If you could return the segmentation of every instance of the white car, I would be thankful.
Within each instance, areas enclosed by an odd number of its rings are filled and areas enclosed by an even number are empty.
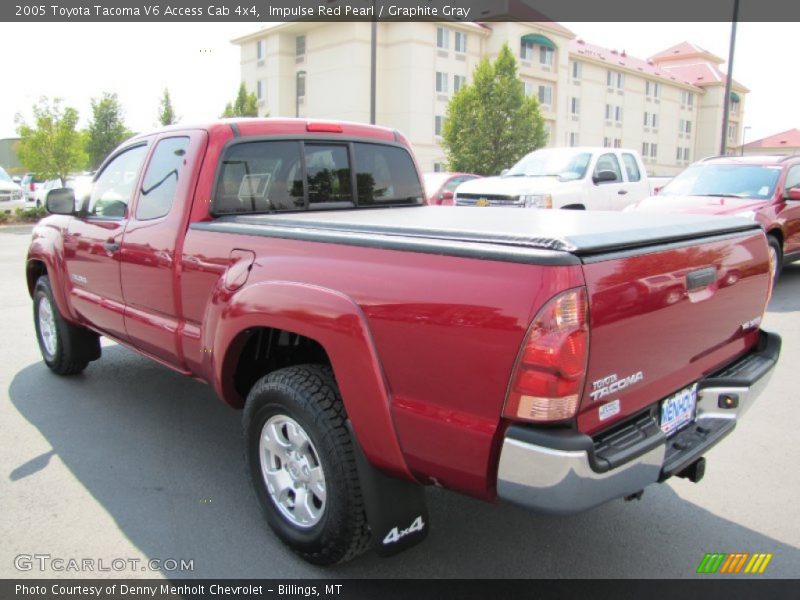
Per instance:
[[[626,149],[594,147],[563,148],[539,149],[527,155],[511,168],[499,176],[473,180],[461,184],[455,191],[455,205],[460,206],[500,206],[530,208],[554,208],[592,210],[619,210],[650,195],[646,170],[637,151]]]
[[[24,207],[25,205],[25,195],[20,185],[14,182],[13,180],[4,169],[0,166],[0,211],[5,212],[13,212],[14,209]]]

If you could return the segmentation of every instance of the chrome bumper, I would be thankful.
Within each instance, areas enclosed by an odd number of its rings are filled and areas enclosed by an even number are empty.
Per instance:
[[[698,383],[697,417],[689,427],[668,438],[661,431],[653,417],[642,416],[635,425],[638,442],[608,456],[602,457],[596,453],[596,440],[574,431],[537,429],[513,425],[508,430],[502,446],[498,468],[497,493],[500,499],[540,512],[551,514],[573,514],[596,506],[613,499],[630,495],[680,472],[699,458],[709,449],[732,431],[739,417],[745,413],[768,383],[780,352],[780,338],[774,334],[762,332],[757,350]],[[735,407],[723,408],[725,397],[735,400]]]

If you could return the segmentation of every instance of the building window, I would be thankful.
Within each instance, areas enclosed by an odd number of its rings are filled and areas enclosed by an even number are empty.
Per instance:
[[[581,79],[582,73],[582,63],[574,60],[571,64],[571,76],[573,80],[577,80]]]
[[[437,27],[437,47],[441,49],[449,50],[449,29],[442,27]]]
[[[736,128],[737,130],[736,124],[729,124],[728,127],[728,139],[732,141],[736,139]]]
[[[574,147],[579,145],[579,137],[577,132],[570,132],[569,135],[569,146]]]
[[[691,134],[691,121],[680,119],[679,124],[679,133]]]
[[[435,172],[443,172],[443,164],[440,162],[435,162],[433,166],[434,173]]]
[[[266,51],[266,40],[258,40],[256,45],[257,53],[257,61],[263,61],[265,57]]]
[[[689,107],[693,106],[694,100],[694,93],[682,89],[681,96],[681,104]]]
[[[523,60],[529,61],[532,59],[533,55],[534,44],[525,40],[521,40],[520,53],[520,58]]]
[[[455,52],[465,53],[467,50],[467,34],[462,32],[455,32]]]
[[[691,132],[691,125],[692,125],[691,121],[687,120],[685,123],[685,128],[684,132],[687,134],[690,134]]]
[[[657,144],[655,143],[651,143],[650,146],[650,156],[653,160],[657,158]]]
[[[609,70],[607,73],[607,85],[609,88],[624,89],[624,74],[620,72],[616,71]]]
[[[306,35],[300,35],[295,37],[296,53],[297,57],[305,56],[306,52]]]
[[[266,95],[266,85],[264,80],[257,80],[256,85],[256,91],[257,99],[261,104],[264,100]]]
[[[435,119],[435,123],[434,132],[436,136],[441,136],[442,134],[444,117],[436,114]]]
[[[641,153],[643,157],[645,157],[649,156],[649,148],[650,144],[647,142],[643,142],[642,147],[642,151]]]
[[[541,105],[550,106],[552,105],[552,94],[553,90],[551,86],[547,85],[538,85],[538,100]]]
[[[453,84],[453,89],[454,93],[458,91],[467,85],[466,76],[458,75],[454,75]]]
[[[677,147],[676,158],[677,161],[681,161],[682,159],[683,154],[683,150],[681,147]]]
[[[622,142],[621,138],[615,138],[614,140],[613,147],[616,148],[621,148],[622,146]]]
[[[529,97],[533,95],[533,84],[529,81],[524,81],[524,92],[526,97]]]
[[[603,140],[603,147],[606,148],[611,147],[611,143],[612,143],[611,139],[607,137],[604,137]]]
[[[646,96],[654,98],[658,98],[660,95],[660,84],[656,82],[646,81]]]
[[[570,111],[572,115],[580,115],[580,99],[576,97],[572,97],[570,104]]]
[[[441,72],[436,72],[436,92],[445,94],[448,93],[448,74]]]
[[[683,149],[683,160],[688,162],[689,160],[690,162],[690,148],[687,147]]]
[[[733,115],[738,115],[739,111],[740,103],[739,101],[735,99],[731,99],[730,106],[730,113]]]
[[[654,113],[644,112],[644,125],[647,127],[658,128],[658,114]]]
[[[619,123],[622,122],[622,117],[623,111],[622,106],[615,106],[610,104],[606,104],[605,111],[605,116],[606,120],[613,120]]]
[[[550,48],[544,46],[540,46],[539,51],[539,60],[540,64],[548,66],[552,66],[553,62],[554,55],[554,51]]]

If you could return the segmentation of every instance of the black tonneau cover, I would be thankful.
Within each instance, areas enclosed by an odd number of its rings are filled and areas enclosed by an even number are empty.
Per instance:
[[[756,230],[759,224],[742,218],[681,214],[649,214],[630,212],[584,211],[458,207],[424,207],[361,209],[298,213],[228,216],[192,226],[197,229],[273,237],[306,239],[314,241],[376,246],[423,251],[442,253],[448,243],[461,247],[491,246],[512,255],[498,259],[516,260],[532,251],[546,262],[565,262],[551,255],[558,253],[568,253],[577,257],[590,257],[594,255]]]

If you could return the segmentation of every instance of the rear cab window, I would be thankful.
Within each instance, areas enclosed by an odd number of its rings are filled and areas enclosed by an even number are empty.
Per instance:
[[[416,169],[409,153],[404,147],[363,141],[314,139],[297,140],[244,140],[233,144],[226,149],[219,167],[211,211],[215,215],[281,212],[403,205],[422,205],[424,196]]]

